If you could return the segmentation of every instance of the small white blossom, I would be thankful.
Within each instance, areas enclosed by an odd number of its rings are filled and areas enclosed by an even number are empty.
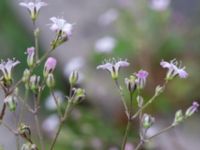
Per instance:
[[[156,11],[164,11],[169,7],[171,0],[151,0],[150,7],[152,9]]]
[[[188,77],[188,73],[185,71],[185,67],[183,67],[182,68],[181,63],[177,63],[179,62],[174,59],[169,62],[162,60],[160,63],[160,64],[163,68],[167,68],[168,70],[167,74],[166,79],[170,80],[171,79],[177,75],[181,78],[186,78]]]
[[[32,19],[35,20],[37,17],[39,12],[42,7],[47,6],[47,3],[43,2],[40,0],[33,0],[35,1],[24,2],[20,2],[19,5],[23,7],[27,8],[30,14]]]
[[[70,37],[72,34],[73,25],[69,23],[65,22],[67,21],[61,18],[53,17],[50,18],[50,19],[52,22],[51,26],[50,24],[50,29],[58,34],[60,33],[62,37]]]
[[[110,72],[113,79],[117,79],[118,77],[118,73],[120,68],[123,67],[128,67],[130,64],[125,60],[121,60],[117,61],[114,59],[110,60],[109,60],[104,63],[104,64],[97,66],[97,69],[101,69],[106,70]]]
[[[49,95],[45,101],[45,107],[49,110],[56,110],[57,106],[55,102],[54,98],[51,94],[50,97]],[[61,103],[63,99],[63,93],[59,91],[55,91],[55,94],[54,92],[56,99],[57,97],[58,104],[62,104]]]
[[[97,41],[95,45],[95,48],[96,52],[101,53],[108,53],[112,52],[116,45],[116,40],[112,37],[106,36],[108,37],[104,37],[98,40]]]
[[[59,117],[57,115],[53,114],[54,115],[51,115],[47,118],[46,118],[42,124],[42,129],[46,132],[50,134],[52,137],[55,132],[57,127],[58,127],[59,123]]]
[[[118,11],[114,9],[110,9],[108,10],[99,17],[98,22],[100,25],[105,26],[106,26],[112,23],[116,20],[117,20],[118,16]]]
[[[2,71],[4,79],[7,80],[12,80],[12,73],[11,75],[12,70],[16,65],[20,63],[18,60],[12,59],[7,59],[7,61],[3,61],[3,59],[0,64],[0,70]]]

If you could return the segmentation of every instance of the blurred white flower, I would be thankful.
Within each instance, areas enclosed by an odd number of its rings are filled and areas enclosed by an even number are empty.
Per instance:
[[[98,22],[100,25],[105,26],[109,25],[115,21],[116,19],[117,21],[118,15],[118,11],[112,8],[108,10],[99,17]]]
[[[52,22],[51,26],[50,24],[50,29],[58,34],[59,33],[61,33],[62,37],[70,37],[72,34],[73,25],[69,23],[65,22],[67,21],[61,18],[53,17],[50,18],[50,19]]]
[[[116,46],[116,41],[113,37],[107,36],[105,37],[104,37],[96,41],[95,48],[96,52],[101,53],[111,53]]]
[[[49,95],[45,101],[45,107],[49,110],[56,110],[57,109],[55,101],[52,95]],[[59,91],[55,91],[54,93],[57,99],[59,104],[61,104],[64,98],[64,97],[63,93]]]
[[[52,114],[54,115],[51,115],[47,118],[46,118],[42,124],[42,129],[51,136],[54,136],[52,135],[56,132],[55,131],[57,128],[59,124],[59,118],[56,114]]]
[[[151,0],[150,7],[152,9],[156,11],[165,11],[167,8],[168,10],[168,8],[170,4],[171,0]]]
[[[91,143],[92,148],[95,150],[97,150],[102,149],[102,145],[103,147],[102,142],[99,138],[92,138]]]
[[[126,143],[125,148],[125,150],[134,150],[134,148],[133,144],[129,143]]]
[[[79,83],[84,79],[84,75],[82,71],[81,71],[85,64],[86,63],[83,57],[75,57],[70,60],[69,61],[69,62],[65,64],[64,69],[64,75],[67,77],[69,77],[72,72],[74,71],[78,71],[79,77],[77,83]]]
[[[43,2],[40,0],[36,0],[34,1],[24,2],[20,2],[19,5],[28,9],[29,12],[32,19],[35,20],[38,15],[39,12],[42,7],[47,6],[47,3]]]

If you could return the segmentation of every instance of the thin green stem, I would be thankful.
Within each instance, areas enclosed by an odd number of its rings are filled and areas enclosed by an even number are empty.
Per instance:
[[[122,143],[121,150],[125,150],[125,148],[127,140],[129,129],[130,131],[131,122],[132,121],[128,120],[126,129],[124,135],[123,142]]]
[[[60,118],[62,117],[62,113],[59,102],[57,98],[53,89],[51,89],[51,93],[52,95],[57,108],[57,112]]]
[[[150,140],[157,136],[158,136],[163,133],[175,127],[175,125],[171,125],[163,129],[154,135],[150,137],[147,138],[147,140]]]
[[[144,141],[140,141],[134,150],[139,150],[144,143]]]
[[[129,114],[128,108],[126,102],[124,98],[124,96],[121,86],[119,84],[117,79],[116,78],[115,83],[116,85],[120,94],[121,99],[124,106],[125,112],[128,118],[129,116],[129,115],[128,112]]]

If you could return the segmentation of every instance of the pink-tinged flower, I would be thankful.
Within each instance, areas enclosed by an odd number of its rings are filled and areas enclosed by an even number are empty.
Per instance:
[[[7,61],[3,61],[3,59],[0,64],[0,70],[1,70],[3,74],[3,78],[7,81],[11,81],[12,79],[12,73],[11,73],[13,68],[18,64],[21,63],[17,60],[13,59],[7,59]]]
[[[43,74],[45,78],[48,74],[53,72],[56,66],[57,62],[55,58],[51,57],[49,57],[45,63]]]
[[[73,25],[69,23],[65,22],[67,21],[61,18],[53,17],[50,18],[50,19],[52,22],[51,26],[50,24],[50,29],[58,34],[59,34],[63,37],[67,37],[68,38],[72,35]]]
[[[33,0],[35,1],[24,2],[20,2],[19,5],[23,7],[27,8],[31,16],[32,20],[34,20],[34,22],[37,17],[41,8],[48,5],[46,4],[48,3],[43,2],[40,0]]]
[[[152,9],[156,11],[164,11],[169,7],[171,0],[151,0],[150,7]]]
[[[192,105],[193,106],[191,106],[187,109],[185,115],[187,116],[185,117],[190,117],[192,115],[196,112],[198,111],[199,103],[198,104],[195,100]]]
[[[31,48],[27,48],[26,55],[27,53],[27,63],[29,67],[32,67],[34,63],[35,52],[35,48],[33,47],[29,47]]]
[[[185,67],[183,67],[182,68],[181,63],[177,63],[179,62],[174,59],[169,62],[167,62],[163,60],[160,62],[160,64],[163,68],[167,68],[168,70],[166,78],[167,80],[171,80],[172,79],[177,75],[181,78],[186,78],[188,77],[188,73],[185,71]]]
[[[139,72],[135,74],[137,78],[136,80],[137,86],[139,89],[143,89],[145,87],[146,81],[147,78],[149,73],[148,72],[144,70],[139,70],[141,71],[137,71]]]
[[[121,67],[128,67],[130,65],[125,59],[124,61],[122,60],[117,61],[115,59],[111,60],[105,61],[107,62],[101,65],[97,66],[97,69],[101,69],[106,70],[110,72],[113,79],[117,79],[118,77],[118,73]]]

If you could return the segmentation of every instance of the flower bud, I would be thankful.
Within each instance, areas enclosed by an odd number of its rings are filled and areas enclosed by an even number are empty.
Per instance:
[[[71,86],[73,86],[77,83],[79,75],[77,71],[73,71],[70,75],[69,78],[69,82]]]
[[[137,101],[139,109],[140,108],[144,105],[143,104],[144,101],[142,96],[137,96]]]
[[[21,150],[38,150],[37,146],[35,144],[31,144],[30,142],[23,144],[21,148]]]
[[[76,88],[78,89],[74,88],[73,89],[73,99],[72,99],[74,104],[76,104],[80,102],[85,99],[86,95],[85,90],[81,88]]]
[[[31,138],[31,132],[30,127],[22,123],[21,123],[19,127],[18,126],[18,131],[20,135],[20,136],[27,140],[28,142],[32,143]]]
[[[53,88],[55,85],[55,81],[54,76],[51,72],[50,74],[48,74],[46,81],[46,83],[49,88]]]
[[[29,47],[31,48],[27,48],[27,63],[30,68],[33,67],[33,66],[35,62],[35,48],[33,47]]]
[[[136,88],[136,84],[135,80],[136,80],[135,76],[131,75],[129,78],[125,78],[125,83],[127,87],[127,88],[129,91],[129,92],[133,93],[134,92]]]
[[[54,70],[56,66],[57,62],[55,58],[51,57],[49,57],[45,63],[44,69],[43,72],[43,76],[46,78],[48,74],[53,73]]]
[[[37,92],[38,88],[39,90],[40,82],[40,76],[32,75],[30,78],[29,85],[30,89],[34,92]]]
[[[147,78],[149,73],[148,72],[144,70],[141,70],[137,73],[136,74],[137,79],[136,80],[137,84],[137,88],[139,89],[143,89],[145,87]]]
[[[157,96],[161,94],[163,91],[164,89],[165,88],[159,85],[157,86],[156,87],[155,91],[155,95],[157,95]]]
[[[182,111],[183,110],[179,110],[175,113],[175,117],[174,120],[173,125],[177,125],[183,121],[184,117]]]
[[[155,121],[155,118],[147,114],[144,114],[142,118],[142,122],[143,128],[148,129],[152,126]]]
[[[29,69],[25,69],[23,73],[22,81],[25,82],[27,82],[30,76],[30,74],[31,74]]]
[[[192,105],[193,106],[191,106],[186,110],[185,115],[187,117],[188,117],[192,116],[196,111],[197,113],[199,105],[195,100]]]
[[[4,100],[4,104],[5,102],[7,106],[11,112],[14,112],[16,109],[17,104],[16,97],[12,95],[8,95]]]

